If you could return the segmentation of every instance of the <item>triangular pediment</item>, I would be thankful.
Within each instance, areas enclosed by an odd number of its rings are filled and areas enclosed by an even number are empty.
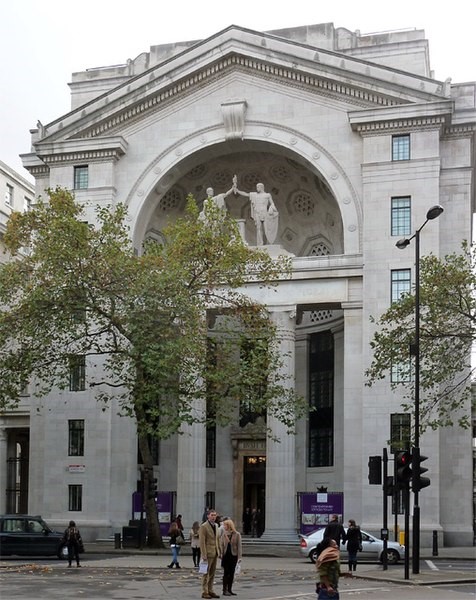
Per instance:
[[[441,82],[401,71],[325,49],[272,35],[232,26],[211,37],[195,44],[169,59],[154,66],[46,126],[41,126],[35,146],[37,152],[46,151],[49,144],[60,141],[97,138],[114,138],[125,125],[155,112],[186,95],[229,73],[240,72],[250,76],[288,85],[348,103],[353,110],[387,108],[416,103],[423,104],[444,99]]]

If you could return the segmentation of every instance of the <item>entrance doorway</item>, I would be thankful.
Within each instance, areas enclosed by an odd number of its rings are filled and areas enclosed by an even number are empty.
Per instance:
[[[266,456],[244,456],[243,475],[243,506],[245,511],[249,507],[252,512],[252,520],[250,529],[250,533],[255,537],[260,537],[264,531],[266,499],[265,497],[266,465]]]

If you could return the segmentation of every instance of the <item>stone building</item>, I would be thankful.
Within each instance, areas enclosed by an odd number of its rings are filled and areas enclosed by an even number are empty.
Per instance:
[[[266,538],[295,539],[299,521],[298,494],[323,488],[344,494],[344,519],[354,518],[369,530],[380,531],[382,499],[381,487],[368,485],[368,456],[378,454],[408,426],[409,415],[402,414],[400,394],[391,392],[388,380],[366,388],[364,373],[371,360],[372,316],[378,316],[414,282],[414,251],[396,249],[396,240],[410,235],[423,223],[428,208],[440,203],[445,213],[422,230],[420,251],[441,256],[459,249],[462,240],[471,238],[471,218],[474,208],[474,145],[476,84],[434,80],[430,67],[428,42],[420,29],[362,36],[329,23],[261,33],[232,26],[205,40],[155,46],[124,65],[91,69],[72,75],[72,111],[32,131],[32,152],[22,156],[24,165],[36,179],[36,193],[58,185],[74,189],[77,200],[99,205],[127,203],[133,240],[137,249],[148,236],[159,240],[165,223],[181,214],[188,192],[202,201],[211,185],[217,194],[228,190],[236,173],[239,189],[252,193],[260,182],[271,196],[279,214],[275,240],[263,239],[270,253],[291,255],[294,275],[272,295],[256,288],[252,294],[267,305],[281,332],[287,372],[295,375],[295,387],[318,410],[298,424],[296,436],[286,436],[277,423],[270,423],[281,443],[266,439],[258,421],[209,432],[194,424],[181,435],[157,444],[156,471],[160,490],[174,492],[175,508],[189,525],[211,504],[240,522],[244,506],[262,509]],[[19,428],[29,441],[28,510],[60,524],[73,517],[89,538],[113,534],[131,518],[131,497],[140,476],[134,423],[118,416],[114,406],[102,413],[87,385],[87,367],[79,390],[58,392],[40,401],[27,396],[15,414],[1,417],[0,463],[12,457],[12,442]],[[432,482],[420,497],[423,544],[436,529],[446,544],[472,544],[472,467],[471,432],[455,428],[425,433],[421,441]],[[225,200],[229,213],[238,220],[245,239],[252,246],[257,243],[248,197],[230,194]]]
[[[4,250],[2,243],[2,239],[5,231],[6,224],[13,210],[20,211],[28,210],[35,196],[35,190],[33,185],[5,163],[0,160],[0,263],[9,259]]]

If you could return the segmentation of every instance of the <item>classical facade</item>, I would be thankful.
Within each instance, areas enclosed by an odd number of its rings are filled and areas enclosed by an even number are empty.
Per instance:
[[[28,209],[35,197],[35,190],[33,185],[5,163],[0,160],[0,263],[8,260],[8,256],[4,251],[4,247],[2,241],[8,219],[13,211],[24,211]]]
[[[294,386],[317,410],[298,424],[296,436],[287,436],[278,423],[267,421],[281,441],[266,439],[258,418],[214,431],[195,425],[184,428],[183,435],[158,443],[155,470],[160,490],[174,493],[175,508],[188,524],[200,517],[206,504],[240,521],[245,506],[260,508],[264,518],[264,537],[295,540],[300,518],[298,494],[323,488],[344,494],[344,518],[354,518],[368,530],[380,531],[382,499],[381,487],[368,485],[368,456],[381,454],[408,424],[399,393],[391,392],[388,379],[368,389],[363,375],[372,358],[369,342],[374,330],[370,317],[379,315],[414,282],[414,251],[395,248],[397,239],[411,235],[423,222],[428,208],[439,203],[445,213],[421,232],[421,253],[441,256],[459,249],[462,240],[471,238],[471,218],[474,207],[474,145],[476,84],[435,80],[430,69],[428,43],[420,29],[364,36],[326,24],[262,33],[232,26],[205,40],[158,46],[121,66],[88,70],[72,75],[72,112],[32,131],[32,152],[23,156],[23,164],[36,179],[36,194],[58,185],[74,189],[77,199],[93,205],[128,204],[130,231],[138,251],[146,237],[161,239],[164,224],[182,214],[189,192],[202,202],[210,186],[218,196],[236,185],[243,193],[221,197],[231,215],[238,220],[246,243],[291,256],[294,276],[272,292],[250,288],[250,294],[267,305],[279,329],[286,371],[293,376]],[[17,433],[28,437],[28,510],[60,524],[72,517],[90,538],[118,532],[131,516],[131,497],[140,475],[134,422],[118,416],[115,405],[102,412],[87,386],[88,364],[80,386],[39,399],[27,396],[15,414],[1,417],[0,463],[11,458]],[[455,428],[425,433],[421,440],[432,482],[420,498],[423,543],[430,543],[432,530],[437,530],[445,544],[472,544],[472,433]],[[276,219],[258,232],[256,190],[263,194]]]

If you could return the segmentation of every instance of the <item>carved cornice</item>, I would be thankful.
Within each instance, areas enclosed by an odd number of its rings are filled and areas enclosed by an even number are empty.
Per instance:
[[[255,58],[234,54],[217,61],[166,87],[158,90],[140,101],[130,105],[123,110],[119,110],[102,121],[87,128],[77,134],[80,138],[91,138],[108,134],[115,128],[128,124],[138,118],[151,113],[177,99],[177,96],[189,95],[194,92],[197,88],[221,77],[228,71],[239,70],[248,74],[257,74],[271,81],[286,82],[287,86],[308,90],[316,91],[324,95],[339,97],[344,101],[360,106],[366,107],[375,106],[381,107],[396,106],[407,102],[393,98],[385,94],[369,90],[359,86],[332,80],[330,74],[328,78],[299,71],[295,68],[271,64]]]
[[[63,163],[93,162],[108,162],[112,160],[117,161],[125,153],[116,149],[106,149],[102,150],[81,151],[75,152],[74,151],[43,155],[40,152],[39,155],[44,162],[49,165]]]
[[[443,137],[446,139],[450,138],[453,139],[461,139],[473,136],[476,131],[476,123],[468,123],[470,124],[459,125],[455,125],[444,129]]]
[[[33,175],[36,179],[48,177],[50,172],[50,168],[45,164],[43,165],[25,166],[25,167],[31,175]]]
[[[366,123],[358,124],[353,126],[354,130],[364,136],[366,135],[387,134],[391,131],[408,132],[416,129],[420,130],[427,129],[442,129],[446,122],[445,116],[429,116],[423,117],[389,120]]]

